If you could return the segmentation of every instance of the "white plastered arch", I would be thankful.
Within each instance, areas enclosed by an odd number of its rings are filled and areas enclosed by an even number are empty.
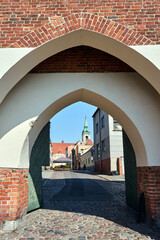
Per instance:
[[[1,67],[0,76],[1,76],[0,83],[0,101],[1,103],[11,89],[35,66],[47,58],[59,52],[69,48],[77,46],[84,45],[96,48],[108,53],[120,59],[125,62],[133,68],[140,74],[160,93],[160,62],[157,57],[160,53],[160,46],[136,46],[130,47],[110,37],[84,29],[79,29],[60,37],[58,37],[47,42],[36,48],[12,49],[1,49],[0,62]]]
[[[36,137],[44,125],[54,114],[70,104],[79,101],[83,101],[97,106],[108,112],[120,122],[129,136],[136,154],[137,166],[160,166],[159,146],[160,138],[160,130],[159,126],[160,118],[160,109],[159,111],[160,100],[159,95],[147,81],[137,73],[74,73],[62,74],[58,73],[56,74],[28,74],[12,89],[3,102],[0,107],[1,130],[0,155],[1,167],[10,167],[27,168],[29,163],[29,157],[32,146]]]

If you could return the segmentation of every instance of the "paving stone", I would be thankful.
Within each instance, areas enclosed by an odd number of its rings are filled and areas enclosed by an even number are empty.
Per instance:
[[[126,206],[125,199],[125,187],[124,182],[114,183],[101,178],[101,181],[98,181],[99,184],[108,190],[108,189],[115,195],[114,202],[92,201],[52,201],[50,207],[55,210],[45,209],[39,209],[27,215],[24,219],[19,227],[14,232],[0,232],[0,240],[6,240],[10,239],[19,240],[30,239],[39,240],[43,239],[64,240],[87,240],[91,239],[106,240],[147,240],[151,239],[160,240],[160,232],[154,231],[145,224],[137,224],[135,219],[135,213]],[[63,174],[57,172],[55,176],[51,173],[54,189],[59,192],[65,182]],[[86,177],[95,181],[99,180],[98,176],[89,174],[88,173]],[[51,190],[52,186],[50,182],[45,184],[46,188]],[[57,185],[57,178],[61,181]],[[45,202],[49,201],[45,195]],[[47,193],[49,197],[53,193]]]

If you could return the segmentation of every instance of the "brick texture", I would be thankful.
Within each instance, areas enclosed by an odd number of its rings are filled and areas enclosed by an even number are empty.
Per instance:
[[[26,210],[28,203],[28,182],[26,176],[28,170],[24,169],[9,169],[1,168],[0,171],[0,227],[4,226],[2,222],[15,220],[21,218],[26,211]]]
[[[81,47],[75,47],[61,52],[49,58],[42,62],[30,71],[33,73],[39,73],[70,72],[133,72],[134,70],[125,63],[120,60],[117,58],[102,51],[89,47],[83,46],[79,46]]]
[[[160,166],[156,167],[138,167],[137,169],[138,189],[138,198],[141,192],[144,192],[145,196],[146,214],[148,222],[154,224],[160,225]]]
[[[19,0],[13,1],[1,0],[0,15],[0,30],[1,28],[0,37],[0,47],[33,47],[38,46],[49,40],[73,31],[77,29],[86,29],[104,34],[120,41],[128,45],[156,44],[160,44],[160,2],[156,0],[148,1],[139,1],[135,0],[131,1],[125,0],[121,1],[117,0],[113,1],[96,0],[87,1],[75,0],[61,1],[63,0],[55,1],[33,1],[29,0],[23,1]]]

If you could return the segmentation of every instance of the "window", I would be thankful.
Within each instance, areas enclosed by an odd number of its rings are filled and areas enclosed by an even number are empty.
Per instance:
[[[98,123],[96,123],[96,133],[98,133]]]
[[[105,151],[105,140],[102,140],[102,152]]]
[[[104,123],[104,115],[101,119],[101,128],[103,128],[105,124]]]
[[[99,144],[97,144],[96,147],[96,155],[98,159],[99,156]]]

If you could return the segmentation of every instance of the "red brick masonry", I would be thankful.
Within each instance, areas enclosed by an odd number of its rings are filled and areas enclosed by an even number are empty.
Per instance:
[[[87,22],[89,26],[85,28],[90,28],[91,25],[102,30],[105,23],[105,29],[111,30],[109,35],[116,34],[118,39],[120,35],[122,43],[124,35],[126,38],[131,37],[129,45],[135,44],[134,37],[139,42],[138,38],[142,38],[145,37],[144,42],[148,40],[156,44],[160,44],[160,23],[159,19],[160,15],[160,0],[140,1],[134,0],[130,1],[126,0],[121,1],[119,0],[88,0],[84,1],[80,0],[69,0],[65,1],[49,0],[44,1],[42,0],[37,1],[29,0],[24,1],[18,0],[10,1],[12,0],[1,0],[0,9],[0,30],[1,28],[0,37],[0,47],[8,47],[16,42],[22,37],[24,37],[20,45],[22,44],[26,45],[26,41],[31,46],[37,46],[39,40],[41,43],[41,35],[44,35],[43,40],[48,38],[48,36],[53,38],[51,34],[59,34],[60,30],[66,31],[75,28],[76,22],[83,22],[84,18],[88,18]],[[58,31],[52,31],[53,26],[55,29],[61,20],[65,21],[65,25],[58,28]],[[37,38],[35,45],[32,38]],[[31,32],[33,33],[28,36],[29,39],[27,40],[27,34]],[[97,18],[101,17],[101,19],[95,20],[95,16]],[[101,22],[101,20],[106,22],[107,23]],[[51,25],[53,21],[55,24]],[[58,19],[58,21],[54,20]]]
[[[9,221],[16,220],[20,218],[26,213],[26,209],[28,205],[28,181],[26,175],[27,177],[28,170],[26,169],[14,169],[0,168],[0,226],[2,226],[4,221]]]
[[[138,198],[141,192],[144,192],[145,196],[146,211],[147,219],[149,223],[155,223],[159,225],[160,225],[160,166],[156,167],[139,167],[137,168],[138,186]]]
[[[115,57],[100,50],[91,47],[85,46],[81,46],[77,47],[74,47],[63,51],[48,58],[39,64],[34,68],[30,71],[33,73],[42,73],[73,72],[133,72],[134,70],[125,63],[119,59]]]
[[[92,14],[84,13],[86,14],[79,14],[75,13],[63,18],[59,17],[53,17],[52,21],[41,26],[42,27],[35,28],[22,37],[17,40],[14,37],[15,42],[8,46],[11,47],[21,48],[26,47],[37,47],[50,40],[65,35],[74,31],[83,29],[87,30],[104,35],[117,40],[127,45],[145,45],[156,44],[145,36],[123,25],[118,23],[111,20],[107,20],[106,17],[103,17]],[[6,45],[2,45],[2,47],[6,47]]]

